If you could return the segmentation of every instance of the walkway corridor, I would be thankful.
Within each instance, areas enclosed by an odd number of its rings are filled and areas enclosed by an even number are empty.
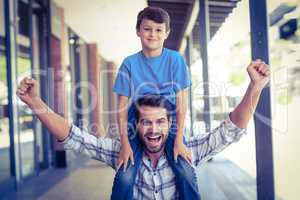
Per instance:
[[[10,194],[3,199],[7,200],[36,200],[34,199],[43,200],[107,200],[110,198],[112,182],[114,176],[114,172],[111,168],[100,162],[83,157],[72,162],[68,169],[51,169],[37,177],[25,182],[25,186],[17,193],[15,192]],[[256,188],[255,180],[242,171],[238,167],[228,160],[222,157],[218,156],[211,162],[202,165],[197,171],[200,189],[203,200],[232,200],[236,199],[241,200],[252,200],[256,199]]]

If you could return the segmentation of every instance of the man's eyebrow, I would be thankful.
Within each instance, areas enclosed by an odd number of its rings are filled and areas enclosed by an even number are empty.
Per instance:
[[[143,118],[139,121],[143,121],[141,122],[146,121],[150,121],[148,120]]]

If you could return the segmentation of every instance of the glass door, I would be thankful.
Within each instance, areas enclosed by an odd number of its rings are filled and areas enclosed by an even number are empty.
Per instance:
[[[4,191],[8,189],[13,187],[13,177],[12,158],[11,150],[12,146],[10,138],[11,138],[10,133],[9,122],[8,99],[8,94],[7,71],[6,49],[5,38],[5,30],[4,1],[0,0],[0,86],[1,90],[0,95],[0,163],[1,161],[0,168],[0,198]]]
[[[47,88],[45,84],[41,80],[47,79],[47,48],[45,36],[47,28],[46,26],[45,20],[47,16],[39,1],[32,1],[18,0],[17,13],[19,18],[17,40],[17,76],[18,82],[26,76],[30,76],[36,79],[39,83],[40,88],[38,90],[40,96],[45,100],[45,91],[41,91],[41,88]],[[40,169],[47,168],[48,164],[48,149],[45,144],[48,138],[43,135],[43,128],[39,120],[33,116],[32,111],[25,104],[18,100],[18,109],[19,115],[18,119],[19,125],[20,151],[21,177],[25,178],[31,175],[38,173]]]
[[[19,115],[18,117],[19,129],[20,153],[21,176],[24,178],[28,176],[33,174],[35,170],[35,150],[34,141],[35,137],[34,130],[33,116],[31,111],[24,103],[19,100],[18,103],[18,109]],[[17,12],[19,20],[18,26],[17,41],[17,77],[19,82],[22,79],[27,76],[31,76],[32,72],[31,45],[30,33],[31,35],[30,24],[30,8],[28,2],[19,0],[17,6]]]
[[[47,88],[41,84],[41,79],[47,75],[46,70],[43,69],[46,67],[41,67],[42,65],[45,66],[45,60],[44,58],[46,50],[46,41],[44,40],[45,36],[44,36],[46,28],[44,22],[43,24],[43,19],[46,17],[43,11],[42,6],[35,1],[33,1],[32,5],[32,30],[31,41],[32,51],[31,49],[32,57],[32,77],[36,79],[40,84],[39,96],[43,96],[42,92],[42,88]],[[43,130],[41,122],[36,118],[34,118],[34,129],[36,134],[35,137],[35,146],[37,170],[43,169],[48,166],[47,161],[48,157],[47,154],[47,150],[45,146],[45,138],[47,138],[43,136]]]

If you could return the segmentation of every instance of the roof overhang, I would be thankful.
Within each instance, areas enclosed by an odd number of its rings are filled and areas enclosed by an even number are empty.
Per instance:
[[[165,42],[165,47],[176,50],[182,50],[182,46],[184,37],[192,34],[193,42],[194,45],[197,49],[200,45],[199,44],[200,39],[199,38],[200,31],[198,15],[199,15],[199,0],[148,0],[148,4],[151,6],[157,6],[162,8],[166,10],[170,14],[171,20],[171,32],[168,39]],[[211,39],[221,26],[227,17],[232,11],[240,0],[207,0],[209,7],[209,19],[210,37]]]

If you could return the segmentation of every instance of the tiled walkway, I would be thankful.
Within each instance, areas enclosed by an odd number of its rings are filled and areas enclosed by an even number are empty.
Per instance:
[[[4,199],[11,200],[29,200],[33,199],[46,200],[105,200],[110,198],[112,183],[114,175],[114,171],[102,163],[97,161],[82,158],[74,163],[67,169],[52,169],[31,180],[27,181],[18,193],[14,192],[6,196]],[[197,171],[201,194],[203,200],[255,200],[256,196],[255,179],[250,177],[231,162],[221,157],[217,157],[211,162],[202,165]]]

